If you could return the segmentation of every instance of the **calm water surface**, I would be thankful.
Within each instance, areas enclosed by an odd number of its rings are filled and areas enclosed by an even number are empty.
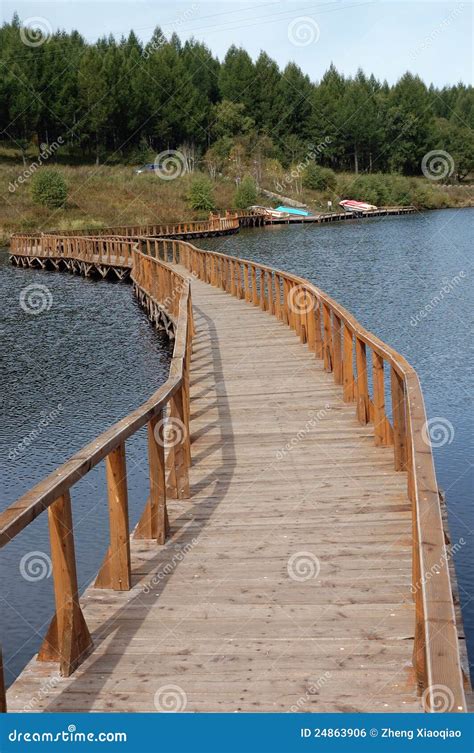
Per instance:
[[[357,317],[361,323],[401,353],[416,368],[422,383],[428,419],[433,419],[432,432],[433,444],[441,444],[434,451],[438,483],[446,494],[452,543],[458,546],[455,559],[465,629],[470,647],[471,671],[474,658],[474,582],[473,531],[474,527],[472,454],[473,444],[472,366],[473,298],[472,286],[474,209],[462,209],[320,226],[299,225],[240,231],[238,236],[200,241],[197,245],[247,258],[292,272],[309,279],[335,298]]]
[[[205,239],[198,245],[253,259],[306,276],[345,305],[366,326],[408,358],[421,377],[429,418],[439,418],[448,440],[434,451],[439,484],[446,492],[453,543],[460,542],[456,562],[465,626],[474,656],[474,570],[472,560],[473,525],[471,456],[472,444],[472,385],[469,379],[469,344],[472,338],[472,210],[447,210],[435,213],[322,226],[288,226],[242,231],[239,235],[220,239]],[[156,334],[134,302],[130,286],[88,281],[78,277],[11,268],[5,253],[0,260],[0,287],[2,299],[1,350],[3,417],[0,427],[2,509],[101,431],[139,405],[167,377],[169,346],[165,338]],[[38,648],[53,611],[52,579],[26,580],[20,573],[21,558],[31,552],[49,552],[46,515],[42,516],[0,552],[1,584],[1,641],[5,655],[7,682],[11,681]],[[93,579],[102,560],[108,540],[104,471],[101,465],[73,488],[74,518],[80,587],[84,588]],[[147,496],[146,438],[143,432],[127,443],[127,454],[131,523],[136,523]],[[52,308],[37,316],[23,312],[19,300],[21,290],[32,284],[46,285],[52,294]],[[23,440],[36,430],[36,437],[25,451]]]
[[[2,510],[99,433],[138,406],[167,378],[169,363],[169,341],[153,329],[133,298],[131,285],[92,281],[62,273],[15,269],[9,265],[7,253],[0,252],[0,295],[2,302],[0,359],[2,380],[2,419],[0,423],[1,505]],[[43,514],[0,552],[0,626],[7,682],[11,681],[38,648],[54,609],[51,577],[41,578],[44,553],[49,553],[47,515]],[[108,541],[108,516],[104,468],[101,464],[73,487],[72,491],[78,575],[81,591],[93,579],[103,558]],[[147,499],[148,487],[146,437],[143,430],[127,442],[127,465],[131,524],[135,524]],[[20,305],[20,294],[32,284],[51,308],[37,315],[25,312]],[[21,577],[20,564],[26,554],[23,569],[30,580]],[[36,563],[30,552],[39,552]],[[46,286],[49,292],[36,286]]]

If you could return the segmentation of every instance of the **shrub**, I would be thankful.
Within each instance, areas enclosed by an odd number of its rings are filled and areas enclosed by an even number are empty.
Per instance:
[[[257,200],[257,192],[255,182],[250,176],[245,176],[236,190],[234,197],[234,207],[237,209],[245,209],[250,206],[255,205]]]
[[[50,169],[40,169],[32,178],[31,192],[33,201],[37,204],[51,208],[64,207],[67,197],[67,185],[63,177],[58,171]]]
[[[319,166],[314,162],[310,162],[305,169],[303,173],[302,182],[304,187],[310,189],[319,191],[334,190],[337,182],[337,177],[333,170]]]
[[[213,186],[210,180],[205,175],[197,175],[191,182],[188,198],[189,203],[192,209],[210,211],[215,208],[215,202],[213,194]]]

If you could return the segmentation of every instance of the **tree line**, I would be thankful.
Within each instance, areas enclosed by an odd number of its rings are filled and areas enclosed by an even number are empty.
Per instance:
[[[117,41],[113,35],[88,44],[78,32],[57,32],[32,44],[25,43],[20,21],[16,16],[0,28],[0,138],[25,152],[32,145],[51,144],[62,138],[64,146],[59,150],[77,158],[118,161],[142,161],[151,153],[181,148],[191,162],[202,157],[211,174],[219,172],[230,158],[238,163],[239,149],[254,158],[257,178],[259,159],[274,159],[287,168],[316,149],[316,161],[323,166],[355,172],[396,172],[408,175],[419,175],[422,158],[430,150],[443,149],[454,158],[457,178],[462,179],[472,170],[474,111],[473,88],[462,83],[442,88],[426,85],[419,77],[408,72],[393,86],[359,70],[352,78],[343,75],[331,64],[320,81],[314,82],[292,61],[283,70],[263,51],[254,62],[245,50],[232,45],[221,63],[202,42],[192,39],[183,43],[175,33],[168,40],[158,27],[146,45],[133,32]]]

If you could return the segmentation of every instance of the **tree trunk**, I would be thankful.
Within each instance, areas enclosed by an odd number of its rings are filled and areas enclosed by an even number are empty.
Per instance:
[[[354,148],[354,169],[356,174],[358,174],[359,170],[358,158],[357,145],[355,145]]]

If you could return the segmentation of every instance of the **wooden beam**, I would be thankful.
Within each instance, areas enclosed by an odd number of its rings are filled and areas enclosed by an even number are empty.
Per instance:
[[[110,544],[104,562],[95,581],[95,587],[123,591],[131,589],[131,571],[127,483],[125,445],[122,443],[107,456],[105,460],[108,493]]]
[[[92,649],[92,641],[79,604],[71,506],[69,493],[65,493],[48,508],[52,564],[56,611],[37,657],[39,661],[59,661],[61,674],[66,677],[72,674],[77,667]]]

